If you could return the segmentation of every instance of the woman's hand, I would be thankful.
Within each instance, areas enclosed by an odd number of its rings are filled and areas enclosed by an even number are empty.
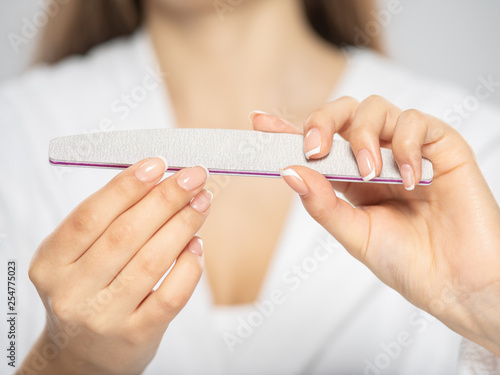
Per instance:
[[[330,150],[334,133],[338,133],[350,143],[362,175],[367,179],[378,176],[382,168],[380,146],[392,149],[404,182],[404,186],[357,183],[330,183],[320,174],[306,167],[290,166],[283,171],[284,180],[299,194],[306,209],[314,219],[324,227],[356,258],[365,264],[385,283],[396,290],[412,303],[434,315],[452,329],[500,356],[500,209],[479,169],[472,150],[458,132],[438,119],[415,110],[403,111],[381,97],[373,96],[360,103],[353,98],[345,97],[330,103],[312,113],[306,121],[304,127],[306,155],[313,159],[324,157]],[[255,130],[300,133],[294,126],[276,117],[258,113],[251,115]],[[422,156],[432,161],[434,168],[434,179],[431,186],[416,186],[420,180]],[[334,189],[344,194],[352,205],[336,196]]]
[[[140,374],[153,357],[168,325],[188,301],[200,278],[203,266],[202,243],[195,235],[207,217],[212,197],[210,192],[201,189],[209,175],[203,167],[186,168],[157,184],[167,168],[162,158],[152,158],[131,166],[78,206],[40,246],[32,261],[29,274],[38,291],[47,311],[47,325],[44,333],[23,364],[21,371],[41,367],[37,373],[64,374]],[[175,261],[173,268],[157,290],[152,289]]]

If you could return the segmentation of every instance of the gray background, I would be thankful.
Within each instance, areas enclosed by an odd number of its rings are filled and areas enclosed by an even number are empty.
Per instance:
[[[399,0],[402,11],[392,15],[390,21],[382,30],[388,54],[396,60],[418,72],[443,81],[454,82],[471,91],[477,86],[479,77],[492,75],[496,81],[500,81],[500,0]],[[32,49],[36,42],[36,38],[31,39],[28,44],[21,45],[17,54],[8,40],[8,32],[20,33],[23,25],[23,16],[31,20],[45,0],[25,0],[7,1],[0,2],[0,80],[18,74],[26,67]],[[500,107],[500,89],[488,101]],[[398,0],[378,0],[380,9],[388,9],[390,3]]]

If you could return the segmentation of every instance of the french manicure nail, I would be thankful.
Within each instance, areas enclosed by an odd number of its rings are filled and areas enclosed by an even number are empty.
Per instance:
[[[201,256],[203,253],[203,242],[201,238],[197,237],[193,238],[188,244],[186,248],[186,250],[191,252],[196,255]]]
[[[209,175],[209,171],[205,167],[201,166],[196,166],[187,169],[177,177],[177,181],[180,187],[187,191],[191,191],[195,189],[204,183],[208,179]]]
[[[196,210],[197,211],[201,213],[205,212],[209,207],[210,206],[213,199],[213,194],[208,190],[204,189],[198,193],[190,202],[190,206]]]
[[[375,170],[375,166],[373,158],[370,152],[365,149],[361,149],[358,153],[356,157],[360,173],[362,177],[364,182],[372,180],[375,176],[376,171]]]
[[[137,168],[135,172],[135,175],[137,179],[143,182],[150,182],[155,180],[164,174],[167,168],[167,163],[164,158],[160,157],[156,157],[146,161]]]
[[[250,112],[249,116],[248,116],[251,123],[253,123],[253,120],[256,115],[259,114],[269,115],[270,114],[262,111],[256,110],[251,112]]]
[[[286,168],[288,169],[280,170],[280,174],[288,185],[297,193],[302,196],[307,195],[309,191],[307,186],[297,172],[291,168]]]
[[[312,156],[320,153],[321,147],[321,132],[316,128],[311,128],[307,133],[304,140],[304,145],[305,155],[308,160],[311,156]]]
[[[415,187],[415,178],[413,168],[408,164],[403,164],[400,169],[401,174],[403,182],[403,184],[406,190],[410,191],[414,189]]]

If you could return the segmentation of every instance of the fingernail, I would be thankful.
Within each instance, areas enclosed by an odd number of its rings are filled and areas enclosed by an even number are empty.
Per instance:
[[[208,179],[209,175],[209,171],[205,167],[201,166],[196,166],[187,169],[177,177],[177,181],[180,187],[187,191],[190,191],[195,189],[204,183]]]
[[[358,153],[356,157],[360,174],[365,182],[372,180],[375,176],[375,164],[372,156],[370,152],[365,149],[361,149]]]
[[[400,169],[401,174],[403,182],[403,184],[406,190],[410,191],[414,189],[415,187],[415,179],[414,172],[412,168],[409,164],[403,164]]]
[[[213,198],[213,194],[208,190],[204,189],[198,193],[190,202],[190,206],[196,210],[197,211],[201,213],[205,212],[208,209],[211,204]]]
[[[286,168],[288,169],[280,170],[280,174],[288,185],[297,193],[302,196],[307,195],[309,191],[306,185],[302,179],[297,173],[296,171],[291,168]]]
[[[160,157],[156,157],[146,161],[137,168],[135,172],[135,175],[137,179],[143,182],[150,182],[158,178],[164,174],[167,168],[167,163],[164,158]]]
[[[259,114],[269,115],[270,114],[262,111],[255,110],[255,111],[250,112],[249,116],[248,116],[251,123],[253,123],[253,120],[256,115]]]
[[[305,155],[308,160],[311,156],[312,156],[320,153],[321,147],[321,132],[316,128],[311,128],[307,133],[305,137],[304,144]]]
[[[196,255],[201,256],[203,253],[203,242],[201,238],[197,237],[195,237],[189,242],[186,248],[186,250],[191,252]]]

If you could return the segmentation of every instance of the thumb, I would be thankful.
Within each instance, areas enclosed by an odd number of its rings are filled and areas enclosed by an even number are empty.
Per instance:
[[[321,174],[309,168],[300,166],[290,166],[280,172],[285,182],[295,191],[299,194],[303,204],[308,213],[343,245],[349,253],[362,262],[366,264],[366,255],[369,242],[371,222],[369,214],[361,209],[357,209],[344,200],[337,197],[331,183]]]

